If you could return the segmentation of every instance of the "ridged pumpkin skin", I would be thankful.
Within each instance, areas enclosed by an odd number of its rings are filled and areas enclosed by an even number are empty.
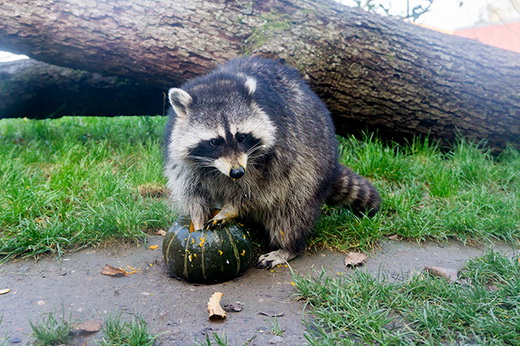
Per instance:
[[[164,261],[173,275],[192,283],[211,284],[228,281],[243,274],[250,266],[254,258],[253,247],[247,233],[235,223],[232,223],[214,227],[208,230],[190,230],[190,219],[181,216],[174,224],[167,233],[164,239],[162,248]]]

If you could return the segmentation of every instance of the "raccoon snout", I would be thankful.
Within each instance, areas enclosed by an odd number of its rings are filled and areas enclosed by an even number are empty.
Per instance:
[[[240,167],[232,167],[229,173],[229,176],[234,179],[238,179],[242,177],[245,174],[245,170],[243,166],[238,166]]]

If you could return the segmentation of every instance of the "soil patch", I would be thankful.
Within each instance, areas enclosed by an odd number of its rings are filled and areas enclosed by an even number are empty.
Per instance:
[[[151,250],[149,245],[161,245],[163,237],[151,237],[147,244],[136,247],[113,247],[101,249],[90,249],[68,254],[59,261],[49,257],[39,260],[18,260],[0,265],[0,289],[9,288],[10,292],[0,296],[1,313],[0,337],[26,345],[31,343],[29,321],[38,322],[44,312],[52,312],[78,323],[95,319],[105,320],[109,316],[122,313],[121,320],[131,320],[132,316],[139,316],[145,320],[153,333],[163,333],[161,339],[162,345],[192,345],[197,341],[203,342],[206,336],[215,333],[226,336],[230,345],[248,343],[258,345],[277,343],[288,345],[300,345],[305,343],[304,303],[296,300],[290,268],[283,266],[270,271],[251,268],[241,277],[229,282],[213,285],[192,285],[170,277],[161,258],[161,249]],[[441,244],[431,243],[420,245],[388,240],[381,243],[381,248],[373,252],[361,268],[377,275],[382,275],[393,280],[401,280],[412,270],[421,270],[427,266],[437,266],[460,269],[469,258],[483,255],[486,247],[472,247],[453,242]],[[321,252],[313,254],[305,254],[290,262],[291,267],[296,273],[304,275],[311,274],[324,268],[332,275],[347,275],[356,269],[347,268],[344,263],[345,254],[330,252]],[[243,309],[239,312],[228,312],[227,319],[221,322],[209,321],[206,309],[209,298],[217,290],[224,294],[222,304],[242,303]],[[102,275],[101,271],[106,264],[122,268],[133,273],[127,276],[113,277]],[[88,337],[79,337],[74,340],[78,344],[95,344],[93,340],[102,338],[102,331]],[[494,244],[495,249],[509,255],[516,251],[507,245]],[[271,333],[274,319],[284,331],[283,335],[277,336]]]

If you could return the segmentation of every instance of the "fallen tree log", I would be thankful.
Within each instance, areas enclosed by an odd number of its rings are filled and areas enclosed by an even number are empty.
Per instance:
[[[82,71],[48,64],[30,59],[0,63],[0,93],[2,100],[0,104],[0,118],[25,117],[37,119],[68,115],[108,116],[121,115],[139,115],[160,114],[164,113],[162,90],[154,87],[146,86],[123,77],[105,76],[99,73]]]
[[[0,11],[0,47],[13,52],[23,53],[40,60],[59,65],[133,78],[165,89],[205,72],[217,64],[240,54],[259,54],[283,59],[306,75],[312,87],[326,102],[334,116],[339,133],[348,133],[367,128],[378,129],[381,134],[397,138],[421,134],[451,142],[458,134],[488,141],[490,145],[503,149],[507,142],[520,144],[520,55],[463,38],[446,35],[400,21],[371,14],[327,1],[296,0],[242,1],[213,0],[209,1],[118,0],[96,0],[85,2],[74,0],[28,2],[21,0],[3,2]]]

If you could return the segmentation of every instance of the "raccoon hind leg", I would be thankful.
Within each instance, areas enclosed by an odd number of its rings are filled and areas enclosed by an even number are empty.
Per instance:
[[[273,251],[268,253],[261,255],[258,260],[255,264],[255,267],[262,269],[269,269],[274,267],[280,264],[283,264],[295,258],[298,254],[293,253],[286,250],[281,249]]]
[[[295,199],[276,209],[271,210],[265,214],[266,218],[262,222],[268,233],[271,247],[275,250],[261,255],[255,265],[258,268],[266,268],[268,269],[287,262],[298,256],[305,248],[307,235],[313,228],[321,206],[314,200],[305,202]]]
[[[370,217],[374,216],[379,211],[381,203],[381,199],[378,192],[372,184],[365,178],[356,174],[346,166],[339,165],[335,181],[333,183],[331,193],[326,201],[328,205],[346,206],[352,208],[353,212],[358,215],[364,214]]]

